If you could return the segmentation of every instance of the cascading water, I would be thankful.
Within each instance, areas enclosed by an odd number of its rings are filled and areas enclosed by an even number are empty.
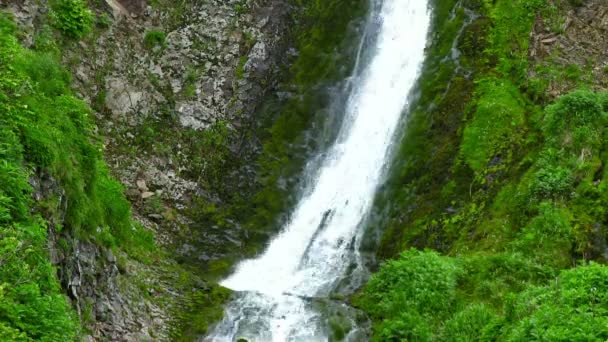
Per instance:
[[[231,341],[243,338],[250,342],[287,341],[326,341],[328,336],[321,313],[313,307],[311,298],[327,297],[358,259],[357,242],[362,221],[369,211],[387,159],[390,146],[403,113],[407,109],[409,92],[413,88],[423,61],[430,18],[427,0],[383,0],[378,12],[371,19],[379,25],[370,60],[357,79],[346,105],[342,127],[334,145],[327,153],[308,191],[304,192],[289,221],[278,236],[272,240],[266,251],[256,259],[245,261],[238,266],[235,273],[223,281],[222,285],[239,292],[239,296],[226,308],[225,318],[205,340],[218,342]]]

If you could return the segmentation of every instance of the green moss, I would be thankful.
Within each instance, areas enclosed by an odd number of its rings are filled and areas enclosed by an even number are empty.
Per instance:
[[[173,303],[174,310],[173,315],[174,319],[170,331],[170,336],[173,341],[192,341],[206,334],[211,324],[221,319],[223,315],[223,305],[229,300],[231,291],[216,285],[211,285],[208,287],[200,288],[191,276],[187,273],[181,272],[178,286],[180,290],[184,290],[185,296],[181,299],[179,303]]]
[[[443,282],[446,272],[437,272],[432,280],[427,279],[426,270],[416,270],[421,261],[400,257],[385,264],[356,298],[355,303],[370,314],[374,322],[374,338],[381,340],[415,339],[420,340],[472,340],[519,341],[546,338],[550,340],[605,340],[604,314],[591,313],[602,300],[583,296],[588,286],[600,288],[595,277],[607,271],[605,266],[589,264],[588,259],[605,262],[606,228],[604,183],[607,172],[602,166],[607,160],[605,137],[606,117],[605,94],[585,90],[587,66],[556,66],[549,62],[532,70],[538,78],[528,79],[528,50],[530,30],[540,14],[552,22],[563,4],[540,1],[505,1],[461,2],[481,15],[457,36],[449,21],[444,2],[435,3],[435,33],[420,85],[421,94],[409,121],[389,177],[376,202],[375,209],[382,219],[372,222],[383,234],[378,255],[388,258],[409,247],[432,248],[443,252],[442,261],[459,269],[454,282]],[[443,292],[454,294],[448,299],[442,299],[446,307],[433,307],[427,300],[433,296],[417,298],[414,303],[398,304],[436,289],[435,281],[453,284]],[[440,54],[455,38],[461,51],[460,68]],[[426,284],[417,285],[418,293],[400,298],[392,284],[397,283],[406,293],[413,279],[426,279]],[[547,88],[556,86],[568,89],[582,87],[549,103]],[[560,300],[560,293],[576,293],[581,300]],[[560,284],[566,278],[572,279],[567,290]],[[460,10],[455,9],[451,20],[456,20]],[[419,304],[425,307],[412,312]]]
[[[246,56],[241,56],[239,60],[238,64],[236,68],[235,74],[238,80],[243,79],[245,70],[245,66],[248,60],[248,57]]]
[[[490,78],[479,80],[477,84],[475,108],[472,120],[466,126],[464,130],[461,151],[469,166],[476,172],[483,172],[492,160],[494,164],[505,161],[493,161],[494,158],[505,158],[510,151],[521,142],[525,133],[525,103],[517,88],[508,81]]]

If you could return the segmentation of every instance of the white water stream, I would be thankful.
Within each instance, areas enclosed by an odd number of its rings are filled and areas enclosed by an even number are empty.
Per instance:
[[[295,207],[290,220],[270,243],[265,252],[257,258],[241,262],[233,274],[222,282],[223,286],[242,292],[240,296],[227,306],[224,319],[205,340],[217,342],[233,342],[242,337],[250,342],[327,341],[328,336],[322,315],[312,307],[310,298],[327,297],[358,258],[357,240],[361,233],[361,222],[369,211],[387,159],[390,146],[402,116],[408,105],[408,96],[416,81],[423,62],[430,17],[427,0],[383,0],[379,12],[370,19],[377,23],[377,36],[373,45],[369,61],[359,76],[346,104],[343,126],[334,145],[326,154],[315,179]]]

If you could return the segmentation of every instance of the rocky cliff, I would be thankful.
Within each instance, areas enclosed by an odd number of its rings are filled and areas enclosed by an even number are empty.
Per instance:
[[[104,155],[113,175],[121,181],[132,204],[134,217],[148,229],[153,230],[161,249],[150,259],[139,260],[121,251],[84,240],[69,230],[54,229],[63,225],[61,217],[46,215],[49,222],[49,248],[53,265],[57,266],[61,285],[72,301],[85,328],[85,339],[124,341],[189,339],[205,331],[206,325],[217,313],[213,308],[226,294],[209,285],[196,274],[205,271],[205,263],[218,258],[207,245],[214,244],[227,245],[242,244],[228,230],[201,242],[201,227],[194,226],[190,213],[195,203],[203,201],[221,205],[223,198],[218,182],[228,176],[239,182],[251,182],[255,176],[245,162],[227,164],[227,160],[251,160],[260,148],[259,142],[250,138],[255,124],[255,113],[268,91],[276,86],[289,54],[290,34],[290,4],[284,0],[181,1],[107,0],[89,3],[94,15],[94,27],[82,40],[66,39],[60,42],[62,59],[71,72],[75,92],[93,107],[97,134],[103,136]],[[34,47],[49,30],[50,3],[43,1],[1,1],[0,8],[13,14],[20,29],[20,39],[25,47]],[[30,179],[36,203],[64,196],[64,190],[50,174],[40,170]],[[203,266],[187,270],[175,262],[176,258],[188,258]],[[197,230],[198,241],[192,241],[191,230]],[[182,322],[196,317],[203,315],[199,322]],[[59,203],[53,212],[65,211]]]

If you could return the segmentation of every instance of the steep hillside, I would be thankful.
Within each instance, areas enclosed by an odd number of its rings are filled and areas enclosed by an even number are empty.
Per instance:
[[[0,341],[110,340],[115,341],[191,341],[202,337],[221,316],[231,292],[215,284],[241,259],[255,255],[287,219],[296,200],[308,159],[335,139],[332,103],[344,101],[368,2],[340,0],[6,0],[0,1]],[[608,6],[601,0],[432,0],[433,22],[427,59],[387,177],[378,193],[363,248],[374,274],[367,285],[347,301],[370,316],[374,341],[496,340],[603,341],[608,340],[608,216],[607,161],[608,85]],[[345,334],[339,317],[329,318],[336,338]]]
[[[65,341],[86,338],[138,341],[144,339],[167,340],[205,332],[207,321],[221,316],[221,308],[215,306],[227,297],[227,292],[208,285],[190,270],[178,265],[154,240],[154,234],[132,218],[131,204],[125,199],[123,186],[112,178],[104,160],[104,144],[92,119],[94,112],[87,103],[77,98],[71,89],[70,75],[60,63],[62,43],[48,27],[35,35],[30,49],[23,48],[16,37],[27,38],[9,15],[2,13],[0,39],[2,101],[1,112],[2,191],[2,235],[0,257],[2,264],[0,279],[2,300],[0,334],[2,341],[22,340]],[[75,36],[88,29],[90,12],[83,6],[70,8],[84,25],[75,27]],[[197,306],[197,314],[206,318],[198,323],[189,313],[192,306]],[[65,9],[56,7],[58,17]]]
[[[379,253],[382,258],[396,258],[386,262],[354,301],[375,319],[375,341],[419,340],[604,341],[608,336],[607,268],[603,266],[607,257],[606,136],[608,104],[605,89],[605,55],[606,5],[601,1],[497,1],[435,1],[435,33],[420,87],[417,109],[412,113],[391,174],[377,202],[374,226],[381,237]]]

